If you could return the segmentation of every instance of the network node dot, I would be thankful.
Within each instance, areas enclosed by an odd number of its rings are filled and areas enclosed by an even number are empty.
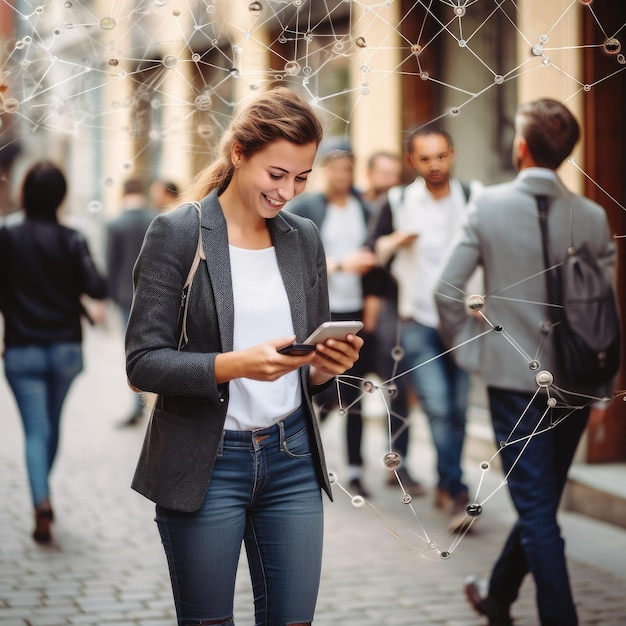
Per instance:
[[[459,6],[455,7],[454,12],[456,17],[461,17],[465,16],[466,12],[466,8],[463,6]]]
[[[176,56],[172,55],[167,55],[163,58],[162,62],[163,66],[168,69],[172,69],[176,67],[178,60]]]
[[[369,93],[369,89],[365,88],[362,88],[360,92],[363,95],[368,95]]]
[[[480,504],[476,503],[471,503],[466,506],[466,512],[468,516],[473,517],[477,517],[481,515],[482,513],[482,507]]]
[[[108,62],[109,65],[114,67],[118,65],[119,64],[119,60],[115,58],[111,58]]]
[[[411,503],[412,499],[411,495],[407,494],[404,494],[401,499],[402,503],[407,504]]]
[[[475,294],[467,297],[465,304],[467,309],[471,312],[479,311],[483,309],[485,305],[485,298],[481,295]]]
[[[308,75],[310,75],[312,72],[312,68],[309,66],[304,66],[302,72],[303,70],[303,74]]]
[[[547,406],[551,408],[554,408],[557,404],[557,399],[555,398],[548,398],[547,401]]]
[[[617,57],[618,64],[619,63],[623,65],[626,64],[626,58],[624,54],[618,54]]]
[[[458,116],[460,114],[460,110],[457,108],[452,108],[450,112],[453,116]]]
[[[360,385],[363,392],[369,393],[373,393],[376,389],[376,385],[370,380],[365,379],[363,380],[362,380]]]
[[[495,75],[494,78],[494,82],[497,84],[503,84],[504,82],[504,77],[501,75]]]
[[[19,101],[15,98],[8,98],[4,103],[4,110],[8,113],[14,113],[18,111],[20,105]]]
[[[607,53],[611,55],[617,55],[621,50],[621,43],[617,38],[611,37],[604,42],[604,48]]]
[[[64,3],[64,8],[66,8],[68,9],[72,7],[72,2],[68,1]]]
[[[428,544],[429,549],[436,549],[437,547],[437,543],[433,541],[429,541]]]
[[[367,46],[366,41],[364,37],[357,37],[355,41],[356,46],[360,48],[366,48]]]
[[[543,44],[547,43],[549,39],[548,35],[544,34],[543,34],[539,36],[539,40],[541,44]]]
[[[339,416],[344,417],[347,413],[346,409],[342,407],[343,408],[339,408],[338,411]]]
[[[194,63],[196,63],[200,61],[201,59],[201,55],[197,53],[193,53],[191,58]]]
[[[391,353],[392,359],[396,362],[397,362],[401,361],[404,357],[405,352],[403,348],[400,346],[396,346],[392,349]]]
[[[501,325],[497,325],[494,327],[494,331],[499,333],[503,331],[503,326]]]
[[[420,79],[424,81],[428,80],[429,78],[429,73],[427,72],[421,72],[420,75]]]
[[[536,56],[540,56],[543,54],[544,50],[543,46],[539,44],[535,44],[531,49],[531,51],[532,55]]]
[[[442,551],[440,554],[441,559],[445,560],[449,559],[451,555],[450,552],[446,551]]]
[[[93,200],[88,203],[87,208],[89,212],[89,213],[96,214],[102,211],[102,203],[97,200]]]
[[[384,466],[390,471],[394,471],[400,466],[402,459],[400,454],[395,452],[389,452],[384,456],[383,461]]]
[[[583,90],[587,92],[591,91],[591,85],[587,84],[586,83],[583,87]]]
[[[336,472],[330,471],[328,473],[329,482],[334,485],[337,481],[337,477],[335,473]]]
[[[499,445],[500,449],[503,449],[508,445],[506,441],[503,440],[499,442]]]
[[[461,38],[458,42],[459,47],[466,47],[467,43],[466,40],[462,39]]]
[[[539,372],[536,376],[536,380],[537,384],[541,387],[548,387],[553,383],[554,379],[552,373],[546,370],[544,370]]]
[[[254,1],[256,2],[251,2],[248,7],[248,10],[252,13],[257,13],[261,12],[263,8],[260,2]]]
[[[105,17],[101,19],[100,23],[100,27],[104,30],[110,30],[114,29],[116,25],[116,21],[114,18],[110,17]]]
[[[413,44],[411,47],[411,53],[415,55],[419,55],[421,51],[422,47],[418,44]]]
[[[351,502],[354,507],[356,508],[360,508],[364,506],[365,504],[365,500],[361,495],[356,495],[351,498]]]
[[[199,111],[206,111],[211,109],[212,105],[212,99],[210,95],[204,93],[197,96],[194,100],[194,107]]]
[[[296,75],[300,73],[301,69],[301,68],[300,64],[296,61],[290,61],[285,64],[284,68],[285,72],[289,75]]]
[[[540,362],[537,360],[532,360],[529,362],[529,366],[530,370],[537,370],[540,366]]]
[[[486,471],[490,469],[490,464],[488,461],[484,461],[480,463],[480,468],[482,471]]]

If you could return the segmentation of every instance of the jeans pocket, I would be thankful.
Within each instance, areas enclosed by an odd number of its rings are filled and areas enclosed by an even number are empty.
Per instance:
[[[312,457],[312,448],[310,438],[309,428],[305,427],[290,436],[285,438],[282,445],[282,449],[289,457],[302,459]]]

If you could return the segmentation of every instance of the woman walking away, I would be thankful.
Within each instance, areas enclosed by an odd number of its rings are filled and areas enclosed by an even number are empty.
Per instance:
[[[363,341],[353,334],[317,345],[316,350],[295,357],[277,352],[282,347],[305,338],[329,316],[325,253],[313,222],[282,211],[286,202],[304,190],[323,131],[312,108],[293,91],[279,87],[255,98],[233,122],[221,140],[219,159],[200,173],[185,199],[200,202],[202,245],[206,259],[197,269],[187,300],[188,311],[180,316],[182,288],[198,245],[198,214],[191,202],[158,216],[151,225],[134,271],[135,295],[126,337],[127,369],[131,385],[159,395],[132,487],[157,503],[156,519],[168,561],[179,626],[233,625],[234,587],[242,541],[246,548],[252,582],[257,626],[304,626],[313,621],[321,568],[323,517],[321,489],[331,493],[311,397],[353,366]],[[181,327],[179,317],[187,321],[182,349],[178,350]]]
[[[22,418],[25,438],[25,453],[32,498],[35,509],[35,541],[46,544],[51,541],[50,525],[53,519],[50,497],[49,477],[58,450],[60,421],[64,401],[71,384],[83,368],[81,316],[84,310],[79,297],[84,294],[96,299],[104,299],[107,294],[106,282],[95,267],[84,237],[77,231],[59,224],[57,214],[66,194],[66,181],[62,172],[51,162],[37,162],[27,173],[21,190],[24,221],[0,229],[0,309],[4,317],[5,335],[4,367],[8,383],[13,392]]]

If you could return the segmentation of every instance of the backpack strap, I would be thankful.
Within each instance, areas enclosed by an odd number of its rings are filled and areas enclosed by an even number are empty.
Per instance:
[[[180,332],[178,346],[178,350],[188,342],[188,338],[186,329],[186,325],[189,297],[189,292],[196,272],[201,261],[206,259],[203,248],[202,241],[202,230],[201,221],[202,217],[201,206],[199,202],[195,201],[191,203],[195,208],[198,214],[198,240],[195,255],[186,279],[183,285],[181,299],[181,313],[179,317],[181,320]]]
[[[466,183],[460,182],[461,186],[465,200],[466,205],[469,201],[469,200],[471,193],[471,188],[470,183]]]
[[[547,219],[548,215],[549,200],[548,196],[542,195],[535,196],[537,205],[539,223],[542,237],[542,248],[547,290],[549,301],[549,312],[550,318],[553,324],[558,323],[561,318],[559,311],[563,304],[559,289],[560,277],[551,264],[549,248],[548,227]]]

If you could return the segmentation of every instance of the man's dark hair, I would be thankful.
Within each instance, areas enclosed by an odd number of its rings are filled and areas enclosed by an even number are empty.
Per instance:
[[[28,171],[25,177],[22,188],[22,195],[23,207],[27,216],[48,219],[55,219],[57,211],[67,193],[67,185],[65,177],[59,168],[49,161],[42,161],[34,164]]]
[[[144,194],[144,184],[140,179],[136,178],[130,178],[125,181],[123,185],[123,195]]]
[[[580,136],[580,127],[572,113],[560,102],[550,99],[540,99],[535,101],[521,105],[518,109],[516,119],[516,129],[527,143],[530,154],[538,167],[543,167],[556,170],[561,164],[572,152]]]
[[[414,142],[416,138],[432,135],[439,135],[445,138],[450,149],[454,148],[452,139],[449,133],[442,127],[433,124],[429,124],[417,128],[410,132],[406,144],[408,153],[412,154],[414,147]]]

